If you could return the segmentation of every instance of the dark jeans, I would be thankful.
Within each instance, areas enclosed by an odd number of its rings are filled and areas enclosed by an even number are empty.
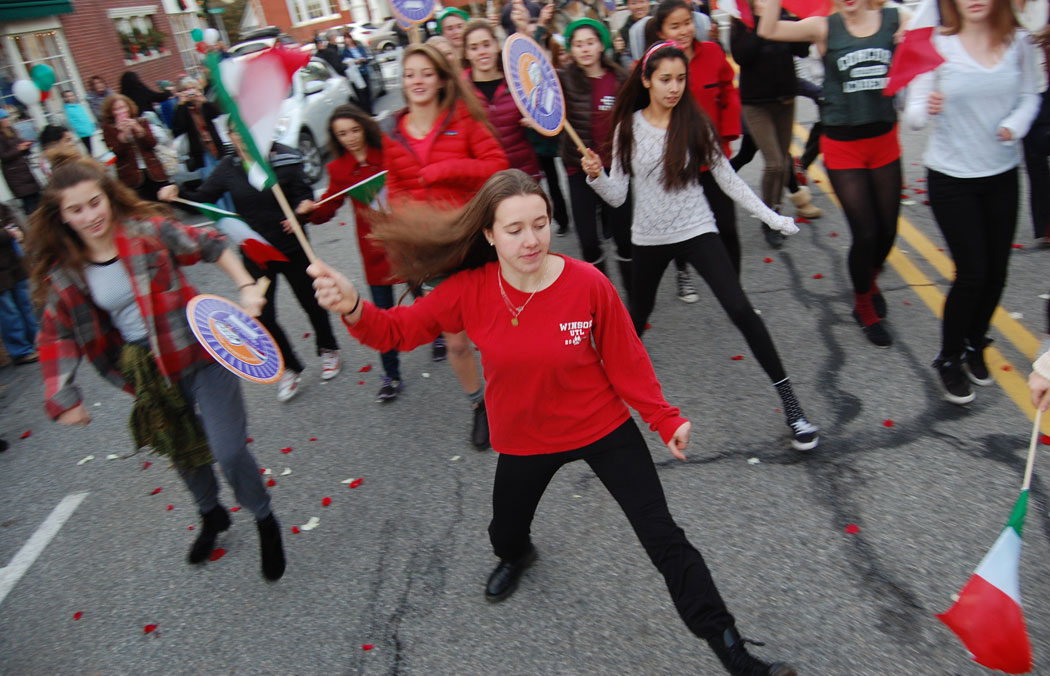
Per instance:
[[[245,267],[256,278],[266,276],[271,282],[266,293],[266,302],[258,319],[272,335],[282,354],[287,368],[297,373],[303,370],[303,366],[276,319],[276,307],[277,275],[282,274],[288,282],[301,307],[306,313],[314,330],[317,355],[322,349],[331,350],[338,350],[338,345],[332,330],[328,312],[319,306],[314,295],[313,280],[306,272],[309,262],[305,253],[300,249],[293,253],[283,252],[289,258],[288,262],[269,262],[265,271],[249,259],[244,258]]]
[[[956,264],[956,277],[946,299],[942,331],[942,356],[953,357],[963,352],[967,340],[976,346],[984,338],[1006,283],[1012,241],[1016,228],[1019,196],[1017,168],[995,176],[963,179],[951,177],[932,170],[928,171],[928,185],[931,208]]]
[[[495,555],[504,560],[518,560],[528,551],[531,525],[538,503],[552,478],[563,465],[582,458],[587,463],[620,506],[653,563],[663,575],[673,601],[681,617],[692,632],[703,639],[714,636],[735,622],[721,597],[701,554],[689,542],[670,514],[663,491],[648,448],[634,421],[630,419],[617,429],[589,446],[567,452],[522,456],[499,454],[493,488],[493,518],[488,528]]]
[[[744,336],[752,352],[773,383],[783,380],[786,374],[764,322],[754,310],[744,292],[726,249],[719,236],[714,233],[706,233],[697,237],[673,244],[654,246],[634,246],[632,262],[634,287],[630,312],[636,331],[641,335],[654,306],[657,290],[662,276],[670,260],[682,257],[692,265],[708,285],[729,317]]]
[[[1030,135],[1024,138],[1024,157],[1029,181],[1030,209],[1033,227],[1033,236],[1037,239],[1050,236],[1050,166],[1046,155],[1037,151],[1034,147],[1034,138]]]
[[[569,228],[569,217],[566,202],[562,192],[559,175],[555,157],[537,155],[540,167],[547,181],[548,187],[548,194],[551,200],[553,209],[553,219],[560,227]]]
[[[371,295],[375,306],[382,309],[389,309],[395,306],[394,285],[370,285]],[[381,353],[381,361],[386,376],[394,380],[401,380],[399,354],[397,349]],[[412,295],[417,299],[423,295],[420,289],[412,289]]]

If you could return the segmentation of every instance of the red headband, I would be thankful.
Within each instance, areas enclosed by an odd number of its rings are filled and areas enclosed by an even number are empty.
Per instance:
[[[644,72],[648,61],[652,54],[661,48],[670,47],[678,48],[677,43],[669,40],[653,44],[644,56],[641,63],[642,73],[644,77]]]

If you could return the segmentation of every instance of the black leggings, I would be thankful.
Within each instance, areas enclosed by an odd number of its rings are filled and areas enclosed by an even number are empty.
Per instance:
[[[931,207],[956,265],[956,276],[945,302],[942,335],[942,357],[951,358],[963,353],[966,341],[980,348],[1005,286],[1012,242],[1016,228],[1018,208],[1018,171],[1013,169],[1000,175],[977,178],[959,179],[932,170],[928,171],[928,184]]]
[[[575,228],[584,260],[595,265],[599,270],[608,275],[605,257],[601,242],[602,237],[614,239],[616,256],[622,279],[629,300],[633,285],[631,279],[631,245],[630,236],[632,216],[632,198],[629,191],[622,206],[614,208],[604,202],[586,182],[586,174],[578,172],[569,176],[570,197]],[[599,232],[599,211],[602,230]]]
[[[566,202],[562,193],[560,180],[555,157],[537,155],[540,167],[547,181],[548,189],[548,194],[551,200],[553,208],[553,220],[560,226],[566,229],[569,225],[569,220]]]
[[[244,258],[245,267],[256,278],[264,276],[271,280],[266,293],[266,302],[258,319],[272,335],[282,354],[287,368],[297,373],[301,372],[304,368],[276,318],[276,307],[277,275],[281,274],[286,278],[300,305],[306,313],[314,330],[317,353],[322,349],[331,350],[339,349],[332,329],[328,312],[318,305],[313,288],[313,280],[305,271],[310,263],[304,252],[300,249],[294,253],[283,252],[289,258],[288,262],[269,262],[265,271],[249,259]]]
[[[689,629],[700,638],[712,638],[734,623],[699,551],[691,545],[671,515],[650,453],[643,438],[633,420],[629,419],[602,439],[582,448],[565,452],[524,456],[499,454],[493,488],[493,517],[489,526],[489,534],[496,556],[505,560],[518,560],[527,553],[530,542],[530,526],[540,499],[555,473],[565,464],[582,459],[586,462],[620,506],[653,563],[663,575],[676,608]]]
[[[1050,168],[1046,154],[1042,153],[1035,147],[1036,143],[1034,134],[1030,134],[1024,138],[1024,158],[1029,181],[1029,189],[1030,209],[1033,227],[1033,236],[1037,239],[1050,236]],[[1050,94],[1044,93],[1044,99]],[[1050,103],[1044,102],[1044,106],[1050,105]]]
[[[855,293],[864,294],[870,291],[873,278],[888,256],[896,239],[902,181],[900,159],[874,169],[840,169],[827,171],[831,183],[845,213],[852,235],[852,243],[848,258],[849,272]]]
[[[673,244],[653,246],[634,246],[632,262],[634,287],[630,311],[636,331],[641,335],[654,306],[657,290],[664,271],[671,260],[681,257],[692,265],[708,285],[727,314],[745,338],[752,352],[773,383],[781,382],[786,375],[774,344],[763,321],[752,307],[741,286],[736,272],[721,240],[715,233],[706,233],[697,237]]]
[[[702,171],[701,176],[701,184],[705,197],[714,216],[721,240],[739,277],[741,266],[741,249],[736,221],[735,204],[732,199],[719,186],[710,171]],[[684,257],[679,256],[675,258],[675,264],[678,271],[686,271],[687,262]]]

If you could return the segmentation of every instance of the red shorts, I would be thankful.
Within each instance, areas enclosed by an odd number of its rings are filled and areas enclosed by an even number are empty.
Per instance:
[[[853,169],[873,169],[881,167],[898,160],[901,154],[897,128],[895,124],[893,129],[885,134],[869,138],[849,141],[837,141],[822,135],[820,142],[820,149],[824,156],[824,166],[830,170]]]

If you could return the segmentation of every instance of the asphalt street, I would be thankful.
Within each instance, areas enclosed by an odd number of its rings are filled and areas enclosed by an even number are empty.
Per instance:
[[[243,383],[255,456],[274,473],[273,498],[290,561],[284,579],[268,585],[259,574],[257,539],[251,517],[240,511],[218,543],[226,556],[194,568],[184,562],[198,520],[190,496],[164,460],[131,450],[126,422],[131,402],[84,365],[76,375],[94,421],[86,428],[62,428],[45,418],[39,369],[29,366],[0,369],[0,432],[12,445],[0,458],[0,579],[14,584],[0,600],[0,674],[352,674],[458,675],[723,674],[709,649],[683,627],[659,578],[617,506],[584,464],[567,465],[552,482],[537,513],[533,534],[540,557],[512,598],[494,606],[483,599],[483,584],[494,563],[486,533],[496,455],[469,445],[470,410],[447,363],[432,363],[427,346],[403,356],[406,391],[390,405],[373,401],[382,374],[377,353],[359,346],[337,325],[345,365],[339,377],[324,384],[305,316],[284,284],[278,292],[279,318],[307,365],[301,396],[282,405],[273,387]],[[812,185],[826,216],[807,225],[779,252],[769,249],[754,218],[740,213],[744,286],[769,327],[810,419],[823,427],[821,446],[808,453],[792,451],[775,394],[744,342],[695,273],[701,301],[687,306],[675,298],[673,274],[666,275],[645,342],[668,400],[681,408],[694,424],[688,462],[675,461],[652,432],[646,435],[673,513],[705,557],[744,635],[767,643],[756,655],[793,661],[806,676],[973,675],[984,673],[938,619],[1001,531],[1020,486],[1031,421],[1012,395],[1029,370],[1031,339],[1045,328],[1048,251],[1032,248],[1027,207],[1020,216],[1009,284],[995,336],[997,385],[979,389],[975,403],[959,408],[941,400],[931,365],[940,341],[935,299],[947,291],[942,239],[923,200],[922,133],[903,133],[909,201],[901,213],[912,227],[882,279],[895,346],[881,351],[868,343],[850,315],[852,298],[845,263],[850,237],[841,213],[823,192],[828,181]],[[1045,445],[1036,466],[1022,562],[1022,590],[1037,672],[1050,675],[1050,526]],[[309,228],[321,257],[362,281],[350,209],[344,207],[330,224]],[[212,266],[195,266],[188,273],[201,290],[236,298],[234,285]],[[42,549],[38,530],[65,496],[84,493],[82,500]],[[554,239],[553,250],[578,256],[575,235]],[[760,157],[741,172],[750,185],[759,185]],[[39,554],[16,580],[13,571],[26,561],[25,547]],[[814,112],[800,103],[798,120],[808,128]],[[320,519],[316,529],[291,533],[312,517]],[[381,101],[384,110],[398,104],[395,91]],[[353,490],[342,481],[363,478]]]

